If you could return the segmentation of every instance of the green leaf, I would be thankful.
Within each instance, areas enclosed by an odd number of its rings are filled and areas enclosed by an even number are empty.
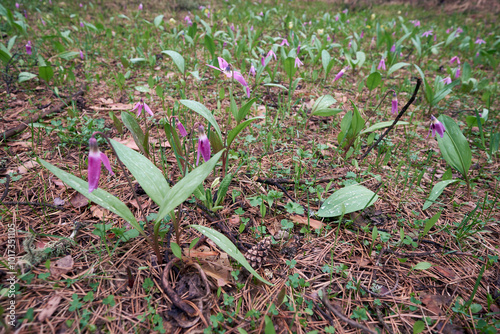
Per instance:
[[[110,141],[120,159],[130,171],[147,194],[158,205],[163,202],[164,197],[170,188],[165,178],[160,169],[159,169],[148,159],[146,157],[130,148],[111,139]]]
[[[329,107],[337,102],[335,98],[334,98],[330,95],[324,95],[320,97],[319,97],[314,104],[311,110],[311,115],[324,116],[331,116],[336,114],[343,110],[339,109],[330,109]]]
[[[133,87],[138,91],[143,93],[147,93],[149,94],[151,92],[149,87],[147,86],[137,86]]]
[[[154,20],[154,24],[157,28],[161,25],[163,21],[164,15],[158,15]]]
[[[257,99],[256,98],[252,98],[244,105],[240,108],[236,117],[237,124],[238,123],[239,123],[245,118],[253,104]]]
[[[396,71],[406,66],[407,66],[411,65],[408,63],[400,62],[395,64],[390,67],[387,73],[387,76],[389,76]]]
[[[176,243],[172,241],[171,240],[170,245],[172,252],[177,258],[182,259],[182,251],[179,245]]]
[[[322,63],[325,74],[325,78],[328,74],[328,71],[327,73],[328,67],[331,61],[331,57],[328,51],[327,50],[323,50],[321,54],[322,58]]]
[[[217,199],[214,205],[215,208],[221,204],[225,197],[230,184],[233,178],[233,174],[232,173],[228,173],[221,182],[217,192]]]
[[[195,190],[206,178],[212,171],[217,163],[223,152],[223,149],[208,161],[193,170],[173,186],[167,193],[163,200],[157,218],[157,222],[159,222],[168,214],[192,195]]]
[[[128,207],[120,200],[111,194],[99,188],[90,193],[88,192],[89,187],[88,182],[81,179],[56,167],[42,159],[38,158],[37,161],[50,171],[65,183],[93,202],[116,214],[125,220],[144,236],[146,236],[143,230]]]
[[[45,66],[43,66],[39,67],[39,77],[44,80],[48,83],[52,78],[54,75],[54,73],[52,67],[49,65]]]
[[[380,122],[373,125],[360,132],[360,134],[362,134],[376,131],[377,130],[388,127],[394,122],[392,121],[386,121],[384,122]],[[399,121],[394,125],[396,126],[401,125],[405,125],[409,124],[409,122],[403,121]]]
[[[279,84],[268,83],[263,85],[266,87],[277,87],[282,89],[286,91],[288,91],[288,88],[280,84]]]
[[[419,263],[415,265],[412,269],[413,270],[426,270],[432,267],[432,264],[428,262],[419,262]]]
[[[469,169],[471,164],[472,156],[471,150],[467,141],[460,129],[453,119],[445,115],[441,115],[438,119],[443,123],[445,130],[443,138],[438,135],[436,135],[443,158],[454,168],[460,172],[465,179],[467,179]]]
[[[285,59],[284,64],[284,69],[287,75],[289,80],[291,81],[297,70],[297,69],[295,66],[295,58],[291,57],[289,57]]]
[[[367,88],[371,91],[377,87],[380,83],[382,80],[382,76],[378,71],[371,73],[367,78],[366,82]]]
[[[66,60],[70,60],[80,55],[80,53],[76,51],[68,51],[61,53],[56,56],[62,58]]]
[[[437,213],[434,216],[427,220],[426,225],[425,223],[424,229],[422,235],[423,236],[427,235],[427,234],[434,225],[435,225],[439,218],[441,214],[441,211]]]
[[[125,111],[121,113],[121,118],[124,124],[131,133],[134,140],[134,141],[139,148],[143,154],[147,155],[145,147],[143,145],[145,136],[140,126],[135,118],[130,112]]]
[[[212,57],[213,60],[215,57],[215,49],[216,47],[214,42],[212,38],[209,34],[205,34],[204,41],[205,48],[208,50]]]
[[[240,132],[247,127],[253,122],[260,119],[264,119],[263,115],[246,120],[239,124],[230,131],[227,138],[227,145],[230,146],[231,144]]]
[[[18,78],[18,82],[21,83],[27,81],[36,77],[37,75],[32,73],[26,72],[20,72]]]
[[[456,80],[451,83],[447,85],[444,88],[439,91],[434,93],[431,104],[434,106],[435,105],[449,94],[455,86],[459,85],[461,82],[460,80]]]
[[[185,72],[185,62],[183,57],[178,52],[170,50],[165,50],[161,52],[170,56],[181,73],[184,74]]]
[[[446,181],[441,181],[436,184],[432,189],[428,198],[424,204],[422,210],[425,210],[429,208],[441,194],[444,190],[447,185],[457,182],[459,180],[444,180]]]
[[[378,197],[374,192],[363,186],[359,185],[352,185],[341,189],[332,194],[321,206],[317,215],[320,217],[334,217],[361,210],[374,204]]]
[[[217,133],[219,137],[220,140],[222,140],[222,136],[221,131],[217,122],[211,112],[202,104],[196,101],[190,100],[180,100],[181,103],[185,106],[199,114],[205,118],[213,127]]]
[[[267,315],[265,315],[264,320],[265,321],[264,334],[276,334],[275,328],[271,318]]]
[[[357,62],[356,66],[357,64],[358,69],[361,68],[364,63],[366,59],[366,56],[364,52],[360,51],[358,51],[357,53],[356,51]]]
[[[424,322],[420,320],[419,320],[415,322],[413,326],[413,334],[418,334],[422,333],[425,329],[426,326]]]
[[[226,236],[219,232],[204,226],[194,225],[190,225],[187,227],[192,227],[210,239],[219,247],[230,256],[247,269],[250,273],[263,282],[269,285],[273,286],[274,285],[267,281],[256,272],[250,265],[247,261],[242,253],[238,249]]]
[[[0,59],[3,63],[7,64],[10,60],[12,56],[10,53],[4,50],[0,50]]]

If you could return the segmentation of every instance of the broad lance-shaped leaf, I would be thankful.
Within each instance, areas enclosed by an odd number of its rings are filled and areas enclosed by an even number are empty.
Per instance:
[[[227,139],[227,146],[229,147],[233,141],[241,131],[250,125],[253,121],[261,119],[264,119],[263,115],[246,120],[239,124],[229,132]]]
[[[380,83],[382,79],[382,75],[377,71],[375,71],[368,76],[366,82],[367,88],[371,91],[377,87]]]
[[[163,200],[156,221],[158,222],[178,206],[191,196],[196,189],[206,178],[212,171],[224,151],[225,150],[221,150],[208,161],[193,170],[173,186],[167,193]]]
[[[196,225],[192,225],[188,226],[195,229],[207,237],[215,243],[219,247],[230,256],[247,269],[250,273],[263,282],[269,285],[273,286],[273,284],[267,281],[256,272],[247,261],[242,253],[238,249],[226,236],[219,232],[204,226]]]
[[[168,55],[172,58],[172,59],[181,73],[184,74],[185,72],[185,62],[183,57],[178,52],[170,50],[165,50],[161,52]]]
[[[196,101],[190,100],[180,100],[181,103],[185,106],[199,114],[205,118],[213,127],[217,133],[220,139],[222,140],[222,136],[221,131],[217,122],[212,114],[209,109],[208,109],[202,104]]]
[[[136,220],[133,214],[125,204],[113,195],[99,188],[90,193],[88,192],[89,187],[88,182],[81,179],[56,167],[42,159],[38,158],[37,161],[50,171],[65,183],[93,202],[118,215],[129,223],[143,235],[146,236],[143,230]]]
[[[459,180],[444,180],[446,181],[441,181],[436,184],[432,189],[430,193],[429,197],[424,204],[422,210],[425,210],[431,206],[441,194],[448,185],[458,181]]]
[[[359,133],[362,134],[371,132],[384,128],[389,127],[393,122],[394,121],[387,121],[383,122],[377,123],[362,131]],[[405,121],[404,121],[400,121],[396,123],[395,126],[402,125],[406,125],[410,123]]]
[[[329,107],[337,102],[335,98],[334,98],[330,95],[323,95],[317,99],[312,108],[311,113],[312,115],[325,116],[326,116],[327,113],[329,117],[331,113],[332,114],[336,114],[331,111],[337,110],[339,109],[330,109]]]
[[[121,114],[121,118],[123,122],[126,127],[131,133],[134,140],[134,141],[140,150],[145,154],[146,154],[145,148],[143,147],[144,139],[144,134],[141,128],[138,123],[134,117],[130,112],[124,111]]]
[[[334,217],[361,210],[375,203],[378,197],[375,193],[363,186],[359,185],[352,185],[341,189],[332,194],[321,206],[318,212],[318,217]]]
[[[445,128],[443,139],[437,134],[437,138],[441,153],[443,157],[451,166],[459,171],[465,179],[466,178],[471,164],[472,156],[471,150],[467,141],[460,129],[453,119],[445,115],[441,115],[437,119],[442,122]]]
[[[407,66],[411,65],[408,63],[400,62],[395,64],[390,67],[387,73],[387,76],[389,76],[394,72],[406,66]]]
[[[162,203],[165,196],[170,188],[165,178],[160,169],[159,169],[148,159],[141,154],[124,145],[110,139],[111,143],[121,160],[130,171],[147,194],[158,205]]]

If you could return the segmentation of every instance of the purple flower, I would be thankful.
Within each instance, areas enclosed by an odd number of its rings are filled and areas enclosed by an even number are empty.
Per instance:
[[[450,64],[453,64],[456,60],[457,62],[457,64],[460,65],[460,60],[458,56],[455,56],[450,59]]]
[[[190,15],[186,15],[184,19],[187,25],[191,26],[192,24],[192,22],[189,16]]]
[[[241,84],[246,88],[247,96],[249,99],[250,95],[250,89],[244,78],[239,71],[232,71],[228,63],[222,57],[218,57],[219,67],[211,66],[213,65],[206,65],[217,70],[223,73],[229,78],[233,78]]]
[[[448,28],[446,31],[447,35],[448,33],[449,35],[451,28]]]
[[[139,117],[141,115],[142,111],[143,108],[150,116],[154,116],[153,113],[148,105],[144,102],[142,98],[141,98],[140,102],[137,103],[132,110],[132,111],[137,109],[137,117]]]
[[[299,55],[301,47],[301,45],[299,44],[296,51],[296,54]]]
[[[16,2],[15,5],[16,9],[19,9],[20,8],[20,4]]]
[[[455,33],[457,36],[464,31],[463,30],[461,27],[460,27],[458,27]]]
[[[257,15],[262,16],[264,15],[262,11]]]
[[[431,123],[429,133],[432,131],[432,137],[434,137],[437,131],[441,138],[443,138],[445,130],[444,125],[433,116],[431,116]]]
[[[80,27],[83,28],[84,28],[84,23],[82,22],[80,22]]]
[[[395,52],[396,50],[396,46],[397,45],[393,44],[390,50],[391,52]]]
[[[442,78],[442,82],[447,85],[448,83],[449,85],[452,81],[450,77],[447,77],[443,79]]]
[[[46,24],[46,23],[42,18],[41,21],[44,27]]]
[[[482,44],[486,44],[486,42],[482,39],[478,38],[475,42],[475,44],[480,44],[478,45]]]
[[[433,34],[433,30],[428,30],[430,31],[425,31],[422,35],[422,37],[426,37],[434,35]]]
[[[280,46],[285,46],[283,45],[289,46],[289,44],[286,38],[284,38],[281,43]]]
[[[112,176],[114,174],[111,168],[109,160],[105,154],[99,151],[96,139],[92,136],[89,140],[89,144],[90,150],[89,149],[88,168],[88,174],[89,194],[93,191],[98,188],[99,181],[101,169],[101,161]]]
[[[186,137],[188,134],[185,128],[181,122],[179,121],[177,117],[175,117],[176,121],[176,125],[179,132],[182,137]]]
[[[197,155],[197,160],[196,164],[198,167],[200,155],[200,153],[203,158],[205,162],[209,160],[211,155],[211,151],[210,142],[204,131],[204,127],[200,125],[198,128],[199,137]]]
[[[455,73],[455,77],[456,79],[460,77],[460,67],[457,67],[457,69]]]
[[[419,27],[421,25],[419,20],[412,20],[414,21],[410,21],[414,24],[415,27]]]
[[[297,68],[301,68],[299,67],[303,65],[303,64],[297,56],[295,59],[295,65],[293,65]]]
[[[341,78],[344,74],[348,68],[349,67],[347,67],[343,68],[336,76],[335,75],[334,82]]]
[[[346,9],[342,11],[342,13],[347,14],[348,13],[348,9]]]
[[[364,31],[362,31],[360,35],[361,40],[364,36]]]
[[[476,53],[475,57],[479,57],[479,52],[476,52]]]
[[[254,29],[253,24],[250,28],[250,31],[253,31]]]
[[[254,76],[256,75],[256,71],[254,66],[252,63],[249,73],[250,75]]]
[[[377,69],[379,70],[381,69],[386,70],[386,66],[384,58],[382,57],[378,65]]]
[[[83,4],[81,2],[79,5],[80,8],[83,8]]]
[[[28,55],[32,55],[32,52],[31,41],[28,41],[26,45],[25,45],[26,47],[26,51]]]
[[[82,50],[80,50],[80,57],[83,61],[84,58],[84,55]]]
[[[233,23],[231,23],[230,28],[234,33],[235,29],[235,28]]]
[[[352,45],[352,41],[349,41],[348,47],[349,51]]]
[[[398,102],[397,95],[395,92],[393,93],[392,106],[391,111],[393,115],[397,114],[398,110]]]
[[[335,21],[339,21],[339,15],[336,15],[335,17]]]
[[[143,10],[143,5],[141,2],[138,7],[138,10]]]

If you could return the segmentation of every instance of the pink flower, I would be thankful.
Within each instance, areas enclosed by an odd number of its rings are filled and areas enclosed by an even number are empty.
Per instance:
[[[179,132],[182,137],[186,137],[188,135],[186,130],[182,123],[179,121],[177,117],[175,117],[176,121],[176,125],[178,130],[179,130]]]
[[[391,52],[395,52],[396,50],[396,46],[397,45],[393,44],[390,50]]]
[[[364,31],[362,31],[360,35],[361,40],[364,36]]]
[[[143,10],[143,5],[141,2],[138,7],[138,10]]]
[[[273,57],[276,61],[277,59],[277,57],[273,50],[271,49],[268,53],[266,57],[266,58],[271,57]]]
[[[342,13],[347,14],[348,13],[348,9],[346,9],[342,11]]]
[[[99,181],[101,169],[101,161],[112,176],[114,174],[111,168],[109,160],[105,154],[99,151],[97,141],[93,134],[89,141],[89,148],[90,146],[88,161],[88,176],[89,194],[93,191],[98,188]]]
[[[41,21],[44,27],[46,24],[46,23],[42,18]]]
[[[463,29],[459,27],[458,27],[455,33],[456,37],[457,36],[464,31],[463,30]]]
[[[84,58],[84,55],[82,50],[80,50],[80,57],[83,61]]]
[[[447,77],[443,79],[442,78],[442,82],[447,85],[448,83],[449,85],[452,81],[450,77]]]
[[[299,67],[303,65],[303,64],[298,57],[295,58],[295,62],[294,66],[297,68],[301,68]]]
[[[397,114],[398,110],[398,101],[396,93],[393,93],[392,106],[391,111],[393,115]]]
[[[285,46],[283,45],[289,46],[289,44],[286,38],[284,38],[281,43],[280,46]]]
[[[455,56],[450,59],[450,64],[453,64],[456,60],[457,62],[457,64],[460,65],[460,60],[458,56]]]
[[[421,24],[419,20],[416,20],[412,21],[415,27],[419,27]]]
[[[341,78],[344,74],[348,68],[349,67],[346,67],[342,69],[341,70],[336,76],[335,75],[334,82]]]
[[[448,33],[449,35],[451,28],[448,28],[446,31],[447,35]]]
[[[478,45],[482,44],[486,44],[486,42],[482,39],[478,38],[475,42],[475,44],[480,44]]]
[[[20,8],[20,4],[16,2],[15,5],[16,9],[19,9]]]
[[[252,63],[249,73],[250,75],[254,76],[256,75],[256,71],[254,66]]]
[[[141,98],[140,102],[137,103],[132,110],[132,111],[137,109],[137,117],[139,117],[141,115],[142,111],[143,108],[150,116],[154,116],[153,113],[148,105],[144,102],[142,98]]]
[[[244,78],[239,71],[232,71],[230,66],[222,57],[218,57],[219,67],[216,67],[208,64],[206,65],[217,70],[223,73],[229,78],[233,78],[241,84],[246,88],[247,96],[249,99],[250,95],[250,89]]]
[[[26,45],[25,44],[26,48],[26,51],[28,55],[32,55],[32,50],[31,41],[28,41]]]
[[[197,159],[196,165],[198,166],[199,163],[200,153],[203,158],[205,162],[209,160],[211,155],[211,151],[210,142],[204,131],[204,127],[200,125],[198,128],[199,138],[198,142]]]
[[[433,30],[428,30],[430,31],[425,31],[422,35],[422,37],[426,37],[434,35],[433,34]]]
[[[80,27],[83,28],[84,28],[84,23],[82,22],[80,22]]]
[[[301,45],[299,44],[296,51],[296,54],[299,55],[301,47]]]
[[[81,2],[79,5],[80,8],[83,8],[83,4]]]
[[[381,59],[378,65],[377,69],[379,70],[381,69],[386,70],[386,66],[384,58],[381,58]]]
[[[457,69],[455,73],[455,77],[456,79],[460,77],[460,67],[457,67]]]
[[[433,116],[431,116],[431,123],[429,133],[432,131],[432,137],[434,137],[437,131],[441,138],[443,138],[445,130],[444,125]]]
[[[234,33],[235,29],[235,28],[233,23],[231,23],[230,28]]]

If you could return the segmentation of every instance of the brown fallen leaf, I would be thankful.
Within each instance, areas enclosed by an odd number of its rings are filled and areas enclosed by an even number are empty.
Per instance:
[[[27,173],[28,170],[33,168],[39,165],[36,161],[32,160],[27,162],[26,162],[22,164],[22,165],[18,167],[18,172],[19,174],[23,174]]]
[[[436,270],[440,274],[451,280],[455,280],[459,278],[459,276],[450,268],[439,266],[434,266],[433,269]]]
[[[74,263],[73,259],[71,255],[67,255],[67,256],[62,258],[51,264],[50,268],[50,272],[54,279],[58,279],[63,275],[73,270],[74,264]]]
[[[76,208],[80,208],[85,206],[88,205],[89,200],[86,197],[79,193],[75,193],[75,194],[71,199],[70,201],[72,205]]]
[[[115,138],[111,138],[114,140],[134,150],[139,151],[139,149],[132,137],[121,139],[117,137]]]
[[[209,263],[204,263],[201,267],[207,276],[211,277],[216,280],[217,284],[217,286],[221,287],[230,284],[231,275],[229,270],[228,270],[223,267],[217,266],[215,266]]]
[[[292,215],[294,216],[291,216],[291,220],[297,223],[302,224],[307,226],[309,222],[310,225],[314,230],[323,228],[324,226],[324,224],[320,221],[310,218],[308,223],[308,219],[305,217],[300,216],[296,215]]]
[[[422,295],[421,296],[421,300],[423,304],[427,307],[427,309],[436,315],[441,315],[442,313],[440,306],[446,306],[452,301],[452,297],[448,296],[440,295],[424,294]]]
[[[38,316],[38,320],[41,322],[45,321],[47,319],[52,316],[52,315],[58,307],[61,300],[62,299],[60,295],[57,294],[53,296],[49,300],[42,308],[42,310]]]
[[[65,187],[65,185],[61,180],[54,176],[49,179],[49,180],[58,187]]]
[[[109,213],[108,210],[105,209],[97,205],[92,205],[90,209],[92,213],[92,216],[100,219],[104,219],[107,214]]]

